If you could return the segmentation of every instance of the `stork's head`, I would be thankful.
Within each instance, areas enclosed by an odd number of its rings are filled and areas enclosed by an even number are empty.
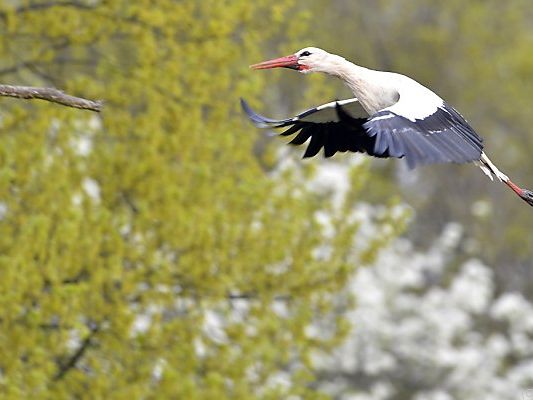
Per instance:
[[[328,72],[335,58],[338,57],[319,48],[311,47],[306,47],[291,55],[266,61],[249,66],[254,69],[267,69],[280,67],[293,69],[302,73],[319,72]]]

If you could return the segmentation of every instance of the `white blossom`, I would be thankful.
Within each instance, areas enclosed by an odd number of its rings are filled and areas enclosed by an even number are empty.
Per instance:
[[[345,343],[331,354],[321,356],[320,364],[327,377],[334,377],[321,388],[340,400],[381,400],[403,398],[419,400],[480,400],[520,400],[533,386],[533,305],[518,293],[506,293],[496,296],[494,288],[494,277],[490,268],[477,259],[470,259],[457,264],[455,253],[462,239],[462,227],[454,222],[446,227],[442,234],[426,252],[415,251],[407,239],[399,239],[381,254],[374,265],[359,270],[348,287],[356,297],[356,308],[347,314],[353,328]]]

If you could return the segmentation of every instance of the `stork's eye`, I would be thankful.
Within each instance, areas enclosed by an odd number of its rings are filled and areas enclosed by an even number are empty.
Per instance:
[[[301,57],[305,56],[309,56],[312,54],[308,51],[305,51],[301,53],[300,56]]]

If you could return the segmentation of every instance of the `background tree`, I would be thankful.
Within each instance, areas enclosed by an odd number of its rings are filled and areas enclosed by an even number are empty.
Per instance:
[[[453,378],[470,374],[477,362],[450,368],[464,354],[478,355],[485,347],[495,350],[485,376],[476,376],[476,392],[516,394],[529,384],[529,325],[521,325],[520,315],[530,318],[531,211],[500,185],[492,184],[472,166],[434,166],[407,174],[401,161],[373,160],[371,176],[363,156],[345,155],[323,163],[295,161],[300,153],[259,137],[238,110],[239,95],[275,115],[352,95],[338,82],[317,75],[304,79],[294,72],[250,73],[248,64],[314,44],[346,56],[363,65],[405,73],[433,88],[458,108],[487,140],[488,152],[503,170],[528,186],[531,117],[527,105],[531,85],[531,10],[526,0],[508,2],[453,0],[439,5],[425,1],[6,1],[0,3],[0,83],[57,87],[78,96],[105,100],[104,113],[97,115],[42,102],[2,98],[0,119],[0,397],[17,398],[301,398],[354,395],[376,398],[466,398],[464,382]],[[356,287],[359,308],[353,312],[381,312],[365,320],[352,313],[355,304],[342,290],[358,265],[370,264],[404,226],[405,206],[382,203],[398,192],[414,212],[407,239],[412,245],[394,245],[365,273],[374,274],[391,284]],[[386,362],[360,369],[325,368],[319,355],[329,354],[349,332],[353,342],[368,332],[376,341],[360,341]],[[445,249],[451,255],[434,270],[424,262],[412,263],[451,220],[460,221],[466,232],[459,240]],[[454,324],[454,331],[435,322],[444,308],[468,325]],[[437,333],[436,340],[414,350],[426,330]],[[387,302],[367,304],[368,296],[382,292]],[[438,295],[440,300],[418,313],[416,307]],[[360,321],[353,333],[345,318]],[[467,287],[465,299],[455,297],[459,288]],[[426,357],[438,348],[445,357]],[[413,329],[414,336],[390,328]],[[341,382],[334,389],[322,380]],[[494,280],[486,265],[494,265]]]
[[[253,128],[245,122],[238,109],[238,97],[258,98],[266,75],[248,73],[248,63],[264,58],[261,50],[283,39],[283,52],[305,33],[309,14],[299,14],[292,1],[274,5],[269,1],[81,1],[3,1],[0,13],[1,82],[56,87],[78,95],[105,100],[104,112],[97,116],[47,103],[2,99],[0,146],[0,355],[0,397],[9,398],[285,398],[291,394],[307,398],[324,397],[311,388],[315,368],[309,356],[317,349],[325,350],[337,343],[347,327],[339,317],[331,321],[332,335],[318,338],[307,331],[312,322],[330,314],[335,304],[334,296],[358,264],[370,262],[381,247],[400,230],[405,213],[396,207],[383,207],[369,216],[373,228],[363,236],[361,219],[351,211],[365,181],[367,167],[358,164],[344,177],[345,191],[333,201],[331,188],[309,184],[314,170],[288,162],[273,168],[276,156],[269,146],[256,146],[259,161],[254,154]]]

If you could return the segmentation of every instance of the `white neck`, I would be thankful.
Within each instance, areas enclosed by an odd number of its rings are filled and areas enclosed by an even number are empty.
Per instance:
[[[389,82],[383,78],[384,73],[356,65],[337,55],[330,55],[320,70],[323,72],[340,79],[349,87],[361,104],[370,115],[383,108],[391,105],[397,100],[396,95],[396,90],[389,86]]]
[[[337,55],[330,55],[328,58],[328,63],[324,66],[323,71],[328,74],[339,78],[356,93],[362,90],[370,78],[369,75],[371,74],[372,70],[356,65]]]

